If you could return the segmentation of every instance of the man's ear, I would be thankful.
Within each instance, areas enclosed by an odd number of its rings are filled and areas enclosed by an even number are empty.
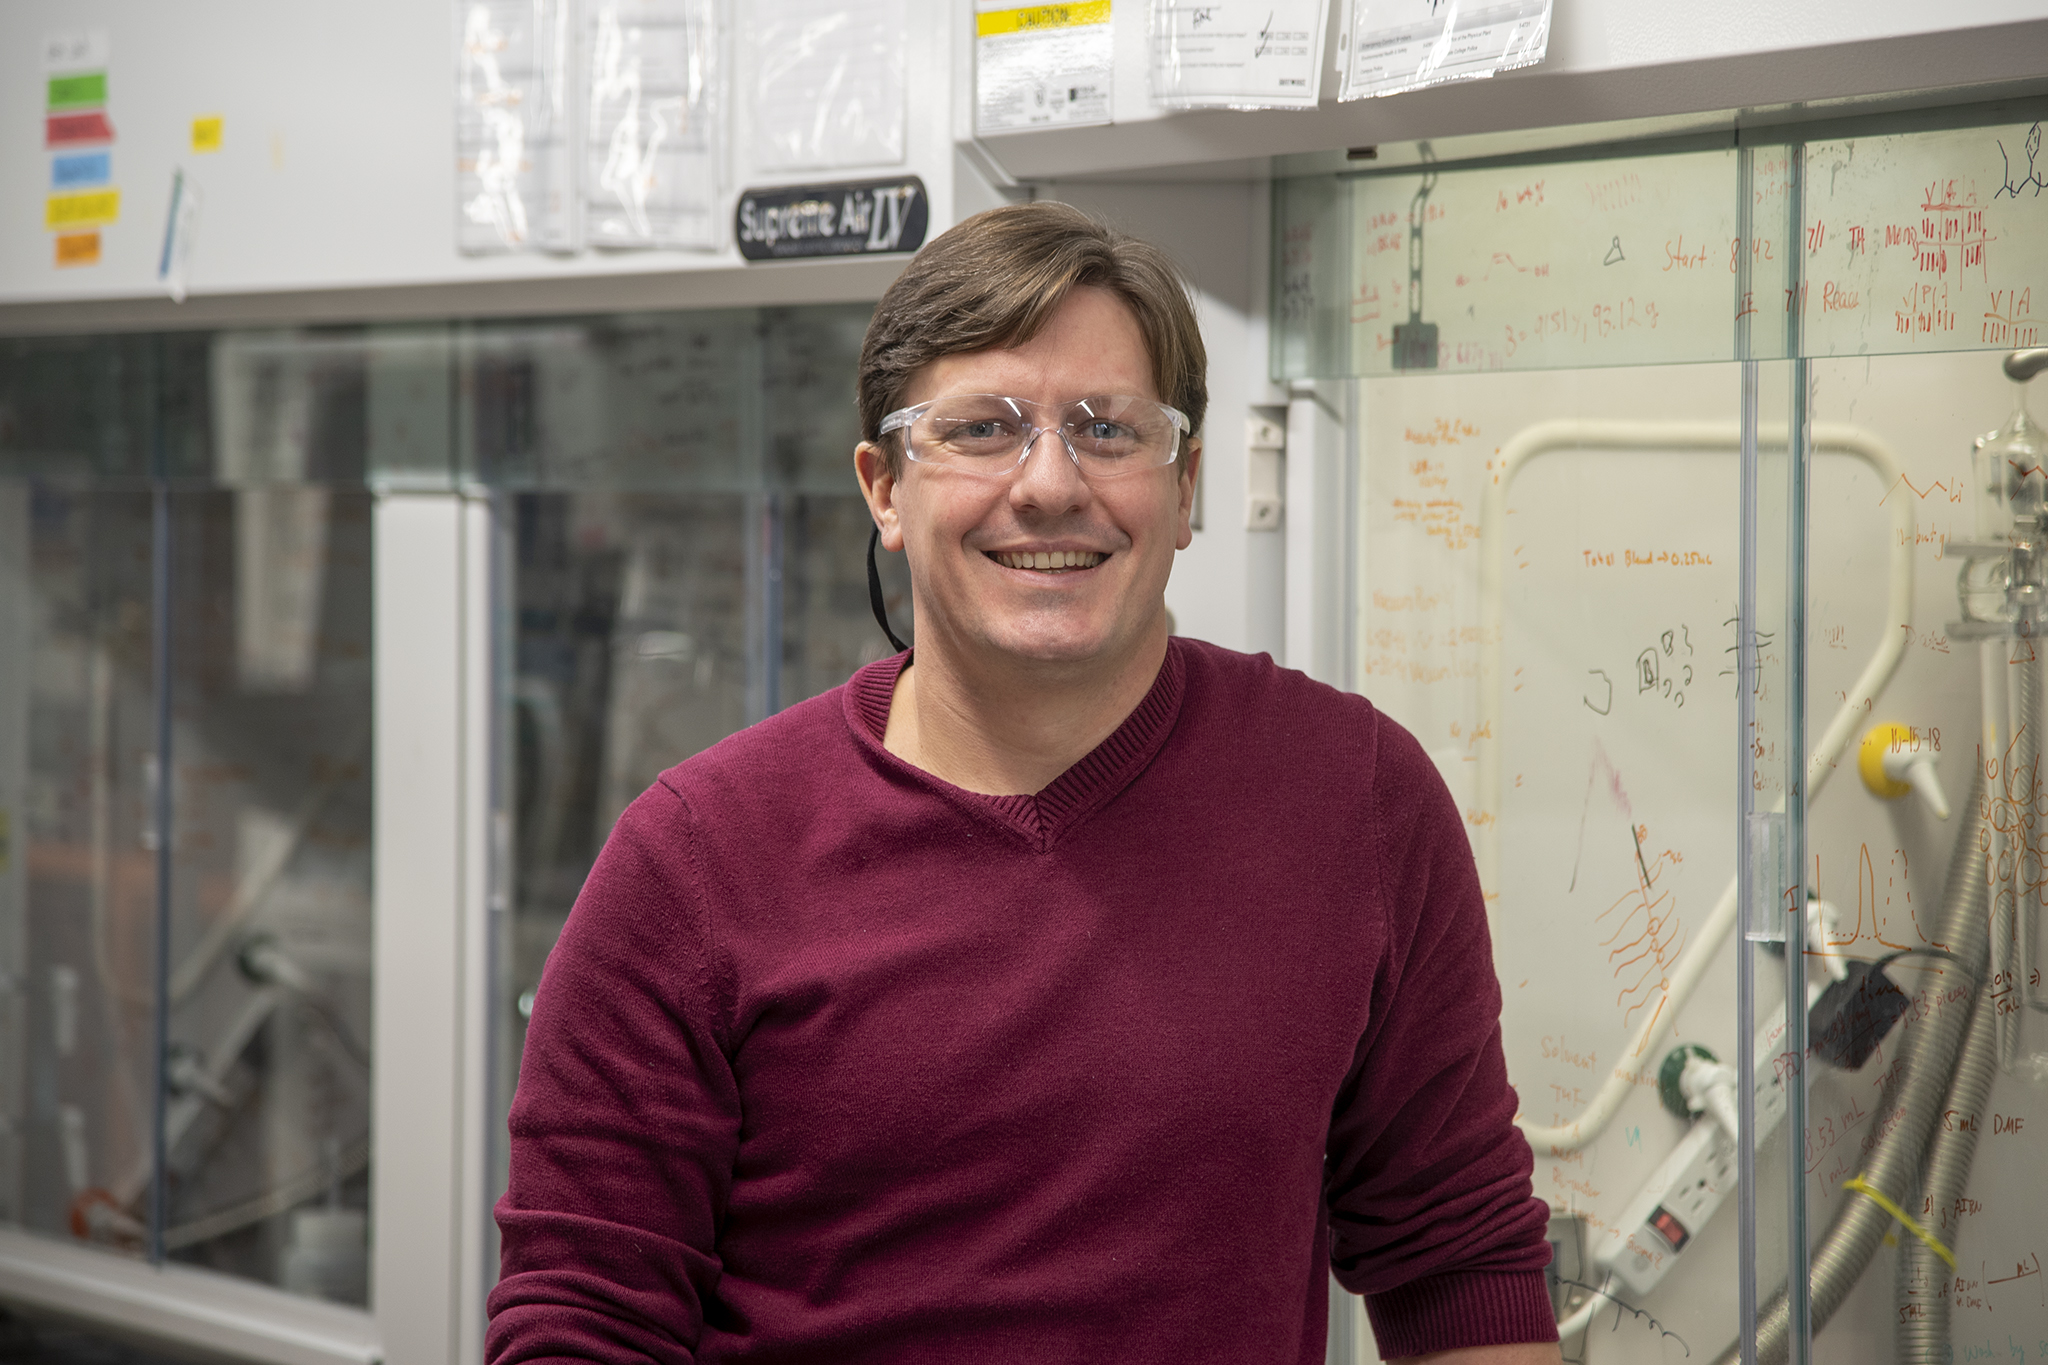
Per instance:
[[[876,444],[863,441],[855,449],[856,474],[872,517],[880,532],[880,543],[883,549],[893,553],[903,550],[904,539],[895,499],[898,488],[898,479],[884,453]]]
[[[1191,521],[1200,462],[1203,452],[1199,438],[1192,438],[1188,444],[1185,461],[1177,472],[1178,494],[1178,521],[1175,548],[1185,550],[1192,544],[1192,530]]]

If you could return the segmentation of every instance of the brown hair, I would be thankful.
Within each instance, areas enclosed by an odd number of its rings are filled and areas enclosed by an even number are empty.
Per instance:
[[[969,217],[926,245],[884,294],[867,329],[859,362],[858,399],[863,437],[880,445],[892,469],[898,452],[879,440],[879,426],[923,367],[947,355],[1025,344],[1042,329],[1074,287],[1098,287],[1113,293],[1129,307],[1147,344],[1159,398],[1187,415],[1193,434],[1200,434],[1206,405],[1206,353],[1182,274],[1161,249],[1104,225],[1077,208],[1049,200],[995,208]]]

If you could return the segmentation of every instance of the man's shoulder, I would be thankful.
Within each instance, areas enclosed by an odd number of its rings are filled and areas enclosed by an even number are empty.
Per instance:
[[[1342,690],[1277,663],[1266,653],[1249,654],[1191,638],[1178,638],[1187,677],[1187,695],[1199,732],[1222,739],[1236,749],[1258,752],[1300,774],[1319,768],[1340,770],[1332,776],[1401,785],[1435,771],[1418,741],[1407,729],[1360,694]]]
[[[1297,735],[1326,727],[1339,732],[1370,732],[1386,721],[1365,697],[1333,687],[1298,670],[1282,667],[1267,653],[1244,653],[1198,639],[1177,638],[1186,672],[1188,697],[1206,710],[1221,710],[1234,714],[1240,725],[1255,727],[1273,726]]]

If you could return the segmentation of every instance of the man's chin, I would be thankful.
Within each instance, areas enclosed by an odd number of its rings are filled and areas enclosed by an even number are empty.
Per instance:
[[[993,651],[1026,666],[1082,667],[1093,666],[1115,666],[1142,646],[1143,632],[1117,623],[1038,622],[1034,623],[1008,623],[988,632],[983,639]]]

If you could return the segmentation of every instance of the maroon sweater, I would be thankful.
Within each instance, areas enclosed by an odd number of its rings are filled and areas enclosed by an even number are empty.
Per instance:
[[[1321,1362],[1328,1266],[1362,1294],[1385,1355],[1556,1336],[1543,1276],[1547,1227],[1499,1044],[1499,998],[1477,880],[1456,807],[1414,738],[1363,701],[1256,658],[1176,638],[1153,688],[1118,731],[1036,796],[976,796],[903,763],[881,745],[900,657],[864,668],[846,685],[740,733],[669,771],[622,816],[583,890],[540,983],[511,1121],[511,1185],[499,1206],[504,1276],[490,1298],[489,1360],[868,1362]]]

